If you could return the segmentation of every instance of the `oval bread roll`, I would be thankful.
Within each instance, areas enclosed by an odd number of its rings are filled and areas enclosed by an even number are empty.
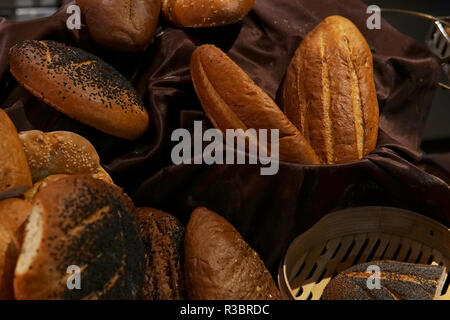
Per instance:
[[[26,191],[32,184],[31,174],[28,165],[26,157],[16,129],[14,125],[6,113],[0,108],[0,199],[17,196]]]
[[[296,52],[291,64],[288,69],[282,92],[282,103],[287,116],[302,133],[318,155],[322,163],[329,164],[347,163],[358,160],[369,154],[376,146],[378,134],[379,110],[375,86],[372,56],[369,46],[363,36],[354,24],[347,19],[339,16],[330,16],[318,25],[302,42]]]
[[[35,183],[50,175],[65,174],[86,174],[110,183],[112,183],[112,179],[105,170],[101,167],[99,157],[95,149],[88,140],[72,132],[60,131],[46,133],[36,130],[19,132],[19,137],[23,145],[31,172],[33,181]]]
[[[210,27],[221,26],[234,23],[245,17],[252,8],[255,0],[168,0],[162,0],[162,12],[165,19],[175,25],[187,27]]]
[[[259,87],[255,84],[249,76],[222,51],[213,45],[204,45],[195,50],[191,59],[191,77],[199,99],[207,116],[215,127],[224,133],[228,129],[241,130],[254,129],[279,129],[279,160],[307,164],[319,164],[319,160],[314,151],[304,137],[288,119],[270,97]]]
[[[25,227],[24,240],[15,271],[14,290],[17,299],[137,299],[142,283],[144,254],[143,247],[132,218],[134,207],[132,201],[116,186],[88,176],[68,176],[52,182],[41,188],[34,199],[32,211]],[[77,283],[77,273],[80,282]]]
[[[79,5],[90,35],[94,41],[103,47],[118,51],[140,51],[144,49],[154,36],[157,27],[161,4],[161,0],[129,0],[125,1],[109,0],[77,0],[77,4]]]
[[[193,211],[186,230],[185,241],[185,264],[186,286],[189,300],[279,300],[281,296],[269,272],[256,252],[252,250],[233,226],[219,215],[205,208],[200,207]]]
[[[148,114],[141,99],[137,94],[131,84],[124,77],[108,64],[102,61],[97,57],[78,48],[68,46],[64,44],[52,41],[46,41],[26,40],[19,43],[11,48],[9,53],[10,67],[11,72],[18,82],[38,98],[66,115],[106,133],[124,139],[134,140],[141,136],[147,129],[149,124]]]

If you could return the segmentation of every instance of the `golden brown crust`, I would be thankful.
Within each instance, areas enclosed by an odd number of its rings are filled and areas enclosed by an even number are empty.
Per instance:
[[[19,43],[10,49],[10,70],[18,82],[37,97],[66,115],[111,135],[125,139],[134,140],[141,136],[147,129],[149,124],[148,114],[141,100],[130,83],[112,67],[93,55],[80,49],[52,41],[43,41],[27,40]]]
[[[161,0],[77,0],[77,3],[80,7],[82,14],[90,35],[94,41],[103,47],[118,51],[139,51],[144,50],[155,34],[158,23],[159,13],[160,15]]]
[[[69,176],[70,175],[60,174],[58,175],[51,175],[45,178],[44,179],[33,184],[33,186],[24,193],[24,199],[29,202],[33,202],[35,197],[38,193],[40,189],[44,187],[49,183],[51,183],[65,177]]]
[[[205,208],[197,208],[192,214],[186,230],[185,241],[185,266],[186,286],[189,299],[196,300],[275,300],[282,298],[269,272],[256,252],[252,250],[232,225],[219,215]]]
[[[237,22],[247,15],[252,8],[254,3],[254,0],[175,0],[162,0],[162,13],[165,19],[173,24],[180,26],[197,28],[202,27],[211,27],[227,25]]]
[[[19,199],[15,199],[0,200],[0,224],[16,239],[18,244],[20,245],[22,241],[23,235],[23,226],[26,221],[27,220],[32,208],[31,204],[29,202]]]
[[[14,295],[13,286],[14,270],[19,252],[19,245],[15,237],[0,224],[0,300],[14,300]]]
[[[184,227],[176,218],[169,214],[152,208],[138,208],[134,213],[135,221],[144,244],[146,263],[144,274],[144,280],[140,295],[140,299],[145,300],[185,300],[185,295],[184,278],[182,261],[183,251]]]
[[[23,145],[31,172],[33,181],[35,183],[51,175],[64,174],[86,174],[110,183],[112,183],[112,179],[101,166],[99,157],[95,149],[90,142],[81,136],[71,132],[59,131],[46,133],[36,130],[19,132],[19,137]]]
[[[291,64],[288,69],[282,91],[282,103],[287,116],[303,134],[316,152],[322,162],[327,164],[344,163],[358,160],[369,154],[376,146],[378,134],[379,110],[374,80],[372,55],[369,47],[363,36],[354,24],[347,19],[339,16],[330,16],[317,26],[303,41],[297,50]]]
[[[74,175],[64,177],[50,183],[40,189],[34,200],[32,212],[25,229],[24,241],[15,271],[14,287],[16,298],[21,299],[136,299],[142,284],[142,266],[144,258],[143,247],[131,215],[134,208],[132,201],[116,186],[91,177]],[[67,281],[72,274],[68,272],[68,266],[79,266],[81,273],[81,290],[68,290]]]
[[[279,144],[280,160],[306,164],[320,164],[314,151],[303,136],[287,118],[271,98],[259,87],[254,83],[250,77],[223,52],[214,46],[205,44],[194,51],[191,61],[191,75],[196,92],[207,116],[216,128],[223,132],[227,129],[279,129],[280,140]]]
[[[17,196],[26,191],[32,184],[31,176],[26,157],[19,139],[17,131],[14,125],[6,113],[0,109],[0,199],[4,198]]]

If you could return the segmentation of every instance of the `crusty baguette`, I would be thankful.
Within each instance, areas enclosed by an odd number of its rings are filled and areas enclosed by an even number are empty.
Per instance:
[[[71,175],[56,180],[41,188],[34,199],[32,211],[25,227],[24,240],[15,271],[14,290],[17,299],[137,299],[142,284],[144,253],[142,244],[132,217],[134,206],[131,200],[116,186],[88,176]],[[75,266],[80,268],[80,289],[70,289],[67,284],[73,274],[68,267]]]
[[[7,114],[0,108],[0,199],[17,196],[23,193],[31,186],[32,182],[30,170],[28,166],[27,159],[18,136],[17,130]]]
[[[247,74],[224,53],[216,47],[211,45],[204,45],[194,51],[191,61],[191,75],[194,86],[200,101],[207,116],[216,128],[223,132],[227,129],[279,129],[279,158],[283,161],[307,164],[319,164],[319,160],[314,151],[303,136],[287,118],[275,103],[261,88],[257,86]]]
[[[19,132],[19,137],[23,145],[31,172],[33,181],[35,183],[50,175],[65,174],[86,174],[110,183],[112,183],[112,179],[100,164],[100,159],[95,149],[88,140],[72,132],[60,131],[46,133],[36,130]]]
[[[217,214],[205,208],[200,207],[193,211],[186,230],[185,241],[185,264],[186,286],[188,294],[188,299],[197,300],[276,300],[281,299],[279,291],[266,267],[256,252],[251,249],[238,232],[229,222]]]
[[[183,253],[184,227],[179,220],[167,213],[151,208],[138,208],[134,213],[135,222],[137,226],[144,245],[146,265],[144,272],[144,280],[140,295],[140,299],[145,300],[185,300],[184,271],[182,261]]]
[[[159,13],[160,15],[161,0],[123,0],[119,1],[115,0],[77,0],[77,3],[80,7],[84,21],[91,37],[98,44],[106,48],[118,51],[141,51],[147,46],[155,34],[158,23]]]
[[[369,46],[363,36],[354,24],[347,19],[339,16],[330,16],[317,26],[302,42],[296,52],[291,64],[288,69],[282,92],[282,102],[286,115],[303,134],[316,152],[323,163],[330,164],[352,162],[360,159],[369,154],[375,148],[378,135],[379,110],[375,86],[372,56]]]
[[[242,19],[253,8],[254,0],[175,0],[162,0],[162,12],[165,19],[175,25],[193,28],[222,26],[234,23]]]
[[[354,266],[347,270],[339,274],[328,283],[322,295],[322,300],[437,300],[441,294],[447,275],[446,268],[438,265],[425,265],[392,261],[375,261]],[[367,270],[372,266],[377,267],[380,272],[379,274],[373,273],[374,269]],[[369,287],[368,283],[375,286],[378,278],[380,287]]]
[[[59,111],[73,118],[108,134],[125,139],[134,140],[141,136],[147,129],[149,124],[149,117],[142,101],[130,83],[112,67],[95,56],[83,50],[53,41],[45,41],[27,40],[18,43],[10,49],[9,57],[10,61],[10,70],[16,80],[34,95]]]

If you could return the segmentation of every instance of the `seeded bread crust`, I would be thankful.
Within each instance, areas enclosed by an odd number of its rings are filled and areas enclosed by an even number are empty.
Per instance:
[[[26,40],[18,43],[10,49],[9,57],[10,61],[10,70],[16,80],[35,96],[64,114],[108,134],[125,139],[134,140],[141,136],[147,129],[149,124],[149,117],[141,98],[137,94],[131,84],[112,67],[95,56],[81,49],[67,46],[64,44],[52,41],[46,41]]]

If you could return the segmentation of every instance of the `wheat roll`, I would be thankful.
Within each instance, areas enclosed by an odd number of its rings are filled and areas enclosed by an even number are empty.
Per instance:
[[[136,299],[141,288],[144,256],[143,247],[132,218],[134,207],[130,199],[116,186],[88,176],[80,176],[72,175],[55,180],[40,189],[33,202],[33,207],[25,228],[23,243],[15,271],[14,290],[17,299]],[[76,289],[69,285],[77,285],[76,279],[72,278],[74,271],[79,271],[80,286]]]
[[[124,1],[110,0],[77,0],[76,2],[80,7],[84,21],[87,27],[89,34],[94,41],[100,45],[106,48],[118,51],[140,51],[145,49],[155,34],[158,23],[161,5],[161,0],[128,0]]]
[[[0,108],[0,199],[18,196],[27,190],[32,184],[31,174],[23,148],[16,129],[14,125],[6,113]]]
[[[141,98],[137,94],[130,82],[112,67],[95,56],[81,49],[67,46],[64,44],[52,41],[43,41],[27,40],[18,43],[9,50],[10,70],[17,81],[38,98],[66,115],[108,134],[125,139],[134,140],[141,136],[147,129],[149,124],[149,117]]]
[[[247,15],[254,5],[254,0],[162,0],[162,13],[165,19],[175,25],[181,26],[198,28],[203,27],[213,27],[231,24],[237,22]]]
[[[356,26],[348,19],[338,16],[330,16],[318,25],[302,42],[296,52],[287,72],[282,91],[282,102],[286,115],[302,133],[314,149],[322,162],[328,164],[346,163],[358,160],[369,154],[376,146],[378,134],[379,110],[374,79],[373,63],[371,51],[365,39]]]
[[[278,289],[260,257],[243,239],[236,229],[224,218],[206,208],[200,207],[193,211],[186,229],[185,242],[185,270],[188,299],[193,300],[276,300],[281,299]]]
[[[58,131],[46,133],[36,130],[19,132],[19,137],[22,143],[32,175],[33,184],[51,175],[66,174],[85,174],[90,175],[95,178],[103,180],[112,184],[112,180],[108,173],[101,167],[99,157],[95,149],[89,141],[81,136],[71,132],[63,131]]]
[[[242,130],[253,129],[279,129],[279,160],[307,164],[320,164],[319,160],[314,151],[304,137],[288,119],[272,99],[259,87],[253,81],[246,73],[223,52],[215,46],[205,45],[195,49],[191,59],[191,77],[199,99],[207,116],[216,128],[225,133],[226,129]]]

